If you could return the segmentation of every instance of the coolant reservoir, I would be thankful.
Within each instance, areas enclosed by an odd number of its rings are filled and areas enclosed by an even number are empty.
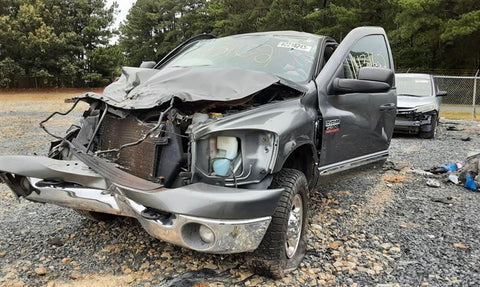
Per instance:
[[[238,141],[236,137],[231,137],[219,136],[217,138],[216,145],[217,151],[216,158],[213,163],[213,169],[216,174],[222,176],[226,176],[230,170],[232,160],[236,158],[238,154]]]

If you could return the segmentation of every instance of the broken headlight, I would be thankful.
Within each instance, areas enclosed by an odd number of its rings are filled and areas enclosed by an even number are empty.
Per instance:
[[[234,171],[234,164],[236,160],[238,163],[239,147],[239,140],[235,137],[219,136],[210,138],[209,146],[209,150],[211,165],[211,169],[215,175],[226,176]]]
[[[226,186],[247,184],[260,182],[266,175],[270,173],[273,167],[277,144],[277,138],[275,134],[266,131],[248,130],[224,132],[210,134],[205,136],[195,142],[195,153],[193,159],[193,168],[195,176],[198,181],[202,181],[210,183],[226,185]]]

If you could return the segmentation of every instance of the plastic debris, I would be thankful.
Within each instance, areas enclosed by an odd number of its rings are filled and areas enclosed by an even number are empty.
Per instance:
[[[432,173],[431,172],[417,169],[412,169],[407,172],[423,176],[431,176],[434,174]]]
[[[439,188],[441,186],[440,182],[434,179],[428,179],[426,183],[427,185],[428,186],[436,188]]]
[[[458,175],[453,174],[449,174],[448,178],[450,182],[454,183],[455,184],[459,184],[460,180],[459,182],[459,178]]]
[[[458,169],[457,164],[455,163],[450,163],[450,164],[442,166],[444,168],[448,171],[457,171]]]
[[[465,185],[464,185],[467,189],[476,191],[477,190],[477,186],[474,180],[474,179],[470,173],[467,173],[465,179]]]

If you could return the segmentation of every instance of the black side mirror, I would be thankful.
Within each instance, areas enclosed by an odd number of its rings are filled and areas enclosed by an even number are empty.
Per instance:
[[[333,83],[333,88],[336,93],[371,93],[384,92],[389,90],[393,85],[394,78],[394,74],[392,70],[384,68],[372,67],[361,67],[358,72],[358,79],[352,79],[336,78]]]
[[[155,66],[156,62],[152,61],[142,61],[142,62],[139,67],[142,68],[153,68]]]
[[[437,92],[436,96],[441,97],[447,96],[448,95],[447,91],[440,91],[438,92]]]

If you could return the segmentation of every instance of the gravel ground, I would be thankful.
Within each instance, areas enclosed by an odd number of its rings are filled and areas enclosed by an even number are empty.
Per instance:
[[[51,205],[34,204],[23,200],[18,202],[4,184],[0,184],[0,286],[249,286],[324,286],[480,286],[480,223],[477,216],[480,212],[480,194],[446,182],[445,177],[419,174],[420,170],[463,159],[470,150],[480,149],[480,128],[476,122],[441,122],[436,140],[422,140],[412,137],[395,137],[392,141],[390,158],[382,169],[357,172],[344,177],[311,193],[311,222],[308,237],[308,252],[300,268],[282,280],[275,281],[252,274],[245,266],[244,255],[214,255],[198,253],[152,239],[134,219],[121,218],[112,222],[93,222],[83,218],[71,210]],[[38,127],[38,123],[50,110],[36,107],[37,112],[32,112],[27,105],[2,101],[0,108],[0,154],[45,154],[49,139]],[[56,132],[63,130],[66,121],[55,119],[49,127]],[[431,177],[442,183],[440,188],[427,187],[426,182]],[[456,125],[460,131],[447,131],[446,127]],[[468,135],[471,141],[461,141]]]

